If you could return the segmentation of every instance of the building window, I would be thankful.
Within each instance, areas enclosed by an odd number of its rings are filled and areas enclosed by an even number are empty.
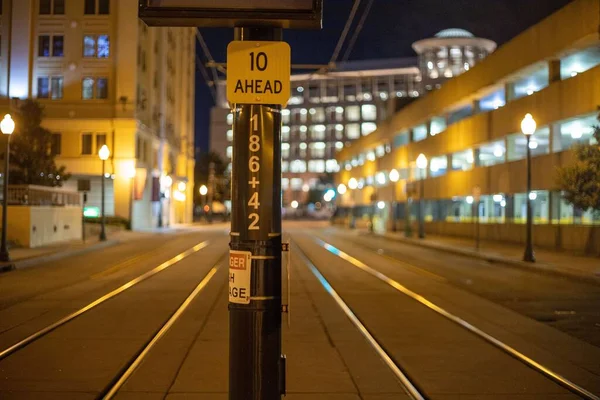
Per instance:
[[[308,171],[310,172],[317,173],[321,173],[325,172],[325,161],[323,160],[310,160],[308,163]]]
[[[111,0],[85,0],[84,11],[84,15],[108,15],[110,11],[109,6]]]
[[[474,163],[474,157],[473,152],[471,149],[459,152],[452,154],[452,170],[466,171],[472,168]]]
[[[51,0],[40,0],[39,9],[39,14],[42,15],[49,15],[51,12]]]
[[[377,129],[377,127],[375,123],[369,122],[365,122],[361,124],[361,129],[363,137],[368,135]]]
[[[360,125],[358,124],[350,124],[346,125],[346,135],[348,139],[356,139],[360,138]]]
[[[447,157],[445,156],[440,156],[436,157],[432,157],[429,163],[430,169],[430,176],[433,177],[444,175],[447,171]]]
[[[89,133],[86,133],[82,135],[81,144],[81,154],[84,155],[91,155],[92,153],[92,145],[93,135]]]
[[[507,136],[508,150],[507,158],[510,161],[518,160],[526,158],[527,150],[527,140],[526,136],[520,133]],[[536,156],[550,153],[549,140],[549,127],[538,129],[531,137],[529,146],[532,156]]]
[[[506,148],[504,140],[493,142],[485,144],[478,148],[475,152],[476,156],[475,159],[477,166],[490,166],[502,163],[506,162],[505,161]]]
[[[324,142],[315,142],[309,144],[311,158],[324,158],[326,145]],[[315,171],[310,171],[313,172]]]
[[[46,99],[49,98],[50,88],[49,89],[50,84],[49,79],[48,77],[38,77],[37,88],[37,97]]]
[[[102,146],[106,144],[106,134],[97,134],[96,137],[96,154],[102,147]]]
[[[53,100],[62,99],[63,95],[63,77],[38,77],[37,83],[38,81],[37,97],[43,99],[52,98]]]
[[[291,162],[290,167],[290,172],[295,173],[302,173],[306,172],[306,162],[301,160],[295,160]]]
[[[110,54],[110,41],[108,35],[84,35],[83,42],[83,57],[89,57],[108,58]]]
[[[63,77],[52,77],[51,80],[51,97],[53,100],[62,99],[63,97],[63,81],[64,83]]]
[[[285,159],[289,158],[290,154],[290,144],[288,143],[281,143],[281,156],[284,160]]]
[[[64,15],[65,11],[65,0],[54,0],[53,7],[53,14],[56,15]]]
[[[377,109],[375,105],[371,104],[365,104],[361,106],[363,120],[368,121],[375,121],[377,117]]]
[[[55,57],[63,57],[64,53],[64,36],[60,35],[56,36],[53,36],[52,41],[52,56]]]
[[[358,106],[347,106],[345,112],[346,110],[346,117],[348,121],[359,121],[360,119],[360,107]]]
[[[96,83],[96,98],[99,99],[107,99],[108,97],[108,79],[106,78],[97,78]]]
[[[50,150],[52,155],[59,155],[61,154],[62,146],[62,137],[61,133],[53,133],[51,139],[51,146]]]
[[[82,99],[86,100],[93,99],[94,79],[92,78],[84,78],[82,84]]]
[[[393,144],[394,148],[398,148],[404,146],[408,144],[410,140],[409,132],[402,132],[395,136],[393,140]]]
[[[50,36],[48,35],[40,35],[38,39],[38,56],[41,57],[50,57]]]
[[[442,132],[446,129],[446,122],[445,118],[441,117],[435,117],[431,119],[430,130],[431,136],[434,136]]]
[[[423,140],[427,138],[427,126],[425,125],[421,125],[416,127],[413,129],[413,142],[417,142]]]

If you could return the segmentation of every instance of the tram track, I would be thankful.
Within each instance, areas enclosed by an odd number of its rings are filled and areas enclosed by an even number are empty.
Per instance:
[[[205,248],[209,246],[210,240],[205,240],[167,260],[161,263],[152,269],[143,273],[123,284],[84,306],[60,319],[38,330],[10,346],[0,351],[0,362],[42,338],[51,332],[65,325],[84,314],[94,309],[100,305],[134,287],[140,283],[145,281],[168,269],[174,265]]]
[[[366,273],[380,282],[413,301],[413,305],[418,304],[425,307],[444,319],[450,321],[461,329],[499,350],[504,354],[521,363],[572,393],[581,398],[589,400],[600,400],[600,397],[591,392],[557,372],[519,351],[513,347],[466,320],[448,311],[430,299],[412,290],[365,263],[317,237],[310,237],[313,243],[359,270]],[[335,288],[335,283],[331,284],[326,275],[318,265],[298,242],[294,240],[294,249],[308,268],[327,292],[331,296],[357,329],[395,375],[409,396],[413,399],[425,399],[429,398],[422,386],[417,383],[418,376],[411,377],[408,369],[396,360],[393,353],[386,349],[385,343],[378,339],[376,334],[361,317]]]

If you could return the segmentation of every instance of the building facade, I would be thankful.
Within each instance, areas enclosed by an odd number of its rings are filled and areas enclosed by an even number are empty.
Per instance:
[[[436,68],[454,67],[455,49],[459,49],[461,65],[454,73],[459,74],[481,60],[495,48],[495,44],[489,40],[476,38],[468,32],[453,29],[439,32],[444,37],[417,42],[414,46],[420,59],[411,58],[347,62],[338,64],[334,71],[321,74],[298,74],[292,76],[290,99],[287,106],[282,112],[282,175],[283,205],[290,204],[294,199],[301,204],[307,201],[309,191],[330,180],[326,175],[332,175],[340,170],[335,156],[340,150],[354,141],[370,134],[398,108],[436,88],[450,76],[443,73],[434,80],[428,78],[425,85],[422,77],[428,76],[429,53],[441,43],[448,47],[447,58],[437,49]],[[233,119],[228,110],[224,81],[218,85],[218,101],[211,118],[211,149],[231,159],[233,134],[232,125]],[[227,124],[223,125],[222,115],[226,115]]]
[[[389,230],[396,219],[397,229],[403,230],[407,215],[416,220],[418,207],[409,205],[423,199],[426,230],[432,233],[466,236],[474,235],[474,221],[480,222],[482,239],[524,241],[527,197],[532,198],[534,213],[534,238],[537,245],[582,250],[591,247],[600,248],[600,238],[593,236],[592,226],[600,224],[599,214],[575,209],[564,201],[555,187],[556,168],[570,163],[573,158],[572,149],[576,144],[595,144],[592,135],[600,103],[600,0],[576,0],[505,44],[475,67],[443,84],[441,88],[414,102],[395,114],[370,135],[343,149],[336,157],[342,168],[336,176],[336,182],[354,187],[338,199],[340,207],[353,210],[357,219],[374,217],[376,228]],[[532,114],[538,125],[531,141],[533,185],[531,194],[526,191],[526,140],[519,125],[527,113]],[[415,161],[421,153],[429,160],[426,168],[418,168]],[[390,182],[389,172],[398,171],[398,183]]]
[[[190,221],[192,216],[192,202],[194,155],[194,98],[195,30],[191,28],[149,28],[137,18],[138,0],[3,0],[1,4],[0,102],[8,109],[18,99],[32,99],[41,103],[45,110],[43,126],[53,132],[52,151],[57,155],[57,165],[65,165],[72,178],[63,186],[74,190],[89,187],[86,214],[97,215],[101,202],[100,187],[103,178],[106,185],[106,215],[131,219],[133,228],[140,229]],[[110,157],[106,162],[106,175],[101,177],[101,163],[97,152],[104,143],[110,148]]]

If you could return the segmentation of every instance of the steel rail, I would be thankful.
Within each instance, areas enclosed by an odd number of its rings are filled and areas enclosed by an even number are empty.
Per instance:
[[[134,357],[129,363],[124,371],[118,375],[98,397],[99,399],[108,400],[112,399],[140,365],[144,360],[152,349],[158,342],[171,328],[198,295],[207,285],[215,275],[225,257],[228,253],[227,251],[215,264],[200,282],[163,325],[158,331],[143,347]]]
[[[400,382],[406,393],[414,400],[426,400],[427,398],[417,387],[400,367],[384,349],[381,345],[364,325],[352,310],[339,295],[311,260],[306,254],[298,245],[294,243],[295,249],[309,269],[315,276],[319,282],[330,295],[370,345],[390,369]]]
[[[402,293],[455,323],[525,364],[527,366],[549,378],[571,392],[587,400],[600,400],[600,397],[573,382],[556,372],[532,359],[514,348],[450,312],[434,303],[423,296],[409,289],[382,273],[344,252],[332,245],[317,238],[312,238],[317,244],[333,254],[375,277]]]
[[[200,243],[168,260],[149,271],[133,279],[76,311],[38,331],[0,352],[0,361],[7,357],[63,325],[127,290],[141,282],[146,280],[161,272],[191,255],[203,249],[209,245],[209,240]]]

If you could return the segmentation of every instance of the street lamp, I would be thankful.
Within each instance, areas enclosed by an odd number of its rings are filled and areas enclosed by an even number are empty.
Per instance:
[[[530,195],[531,191],[531,154],[530,141],[531,137],[535,132],[537,125],[531,114],[527,113],[521,123],[521,127],[522,133],[526,136],[527,140],[526,146],[527,158],[527,199],[526,197],[527,207],[526,234],[526,246],[523,258],[524,261],[529,262],[535,262],[535,258],[532,243],[532,206],[531,202],[532,200]]]
[[[0,253],[0,261],[9,262],[10,258],[7,246],[7,220],[8,198],[9,167],[10,138],[15,128],[15,123],[10,114],[6,114],[4,118],[0,123],[0,129],[3,135],[7,135],[6,139],[5,156],[5,163],[3,185],[3,199],[2,222],[2,231]]]
[[[205,196],[208,192],[208,189],[206,185],[202,185],[199,190],[199,192],[201,196]]]
[[[389,173],[389,179],[392,183],[392,200],[391,204],[392,208],[392,232],[397,232],[396,224],[397,212],[396,207],[397,209],[396,202],[396,184],[400,177],[399,173],[396,169],[392,169]]]
[[[418,235],[421,240],[425,237],[424,222],[424,199],[423,201],[424,193],[424,182],[426,174],[426,170],[428,163],[427,157],[421,153],[417,158],[416,163],[418,168],[423,172],[420,181],[419,209],[419,228]]]
[[[101,189],[101,230],[99,238],[100,241],[106,241],[105,222],[105,164],[106,160],[110,157],[110,152],[107,145],[105,143],[101,148],[98,153],[99,157],[102,161]]]

